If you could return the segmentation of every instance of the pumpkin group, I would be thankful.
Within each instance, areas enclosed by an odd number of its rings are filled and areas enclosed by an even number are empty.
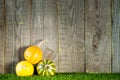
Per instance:
[[[24,53],[24,58],[28,61],[33,64],[37,64],[41,59],[42,61],[42,51],[39,47],[35,46],[31,46],[27,48]]]
[[[37,67],[36,67],[38,75],[46,76],[45,75],[47,76],[50,75],[54,75],[56,71],[56,67],[54,63],[55,62],[53,62],[50,60],[43,60],[41,61],[39,62],[41,63],[38,63]]]
[[[49,76],[47,75],[54,75],[56,71],[56,67],[54,63],[50,60],[42,60],[42,51],[40,47],[36,46],[31,46],[27,48],[24,53],[24,57],[26,61],[22,61],[18,62],[17,66],[16,64],[16,68],[15,71],[16,69],[16,74],[19,76],[29,76],[33,75],[34,71],[34,65],[36,65],[37,63],[37,65],[36,69],[38,74],[44,76],[45,75]],[[43,40],[40,44],[40,45],[44,42],[47,40]]]

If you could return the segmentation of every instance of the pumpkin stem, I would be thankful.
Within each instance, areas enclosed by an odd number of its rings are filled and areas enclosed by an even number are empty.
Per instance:
[[[45,65],[45,69],[49,69],[49,65]]]
[[[47,39],[44,39],[46,40],[43,40],[39,43],[35,46],[41,47],[40,46],[47,41]]]

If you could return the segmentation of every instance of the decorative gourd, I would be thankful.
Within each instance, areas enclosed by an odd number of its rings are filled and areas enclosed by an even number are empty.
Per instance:
[[[24,58],[28,61],[33,64],[37,64],[42,58],[42,51],[39,47],[35,46],[31,46],[27,48],[24,53]]]
[[[39,46],[44,42],[47,40],[42,40],[44,41],[41,41],[39,45],[35,46],[31,46],[26,49],[24,53],[24,58],[28,61],[33,64],[37,64],[41,59],[42,61],[42,51]]]
[[[15,68],[17,76],[29,76],[33,75],[34,69],[33,65],[27,61],[20,61],[16,66],[16,70]]]
[[[38,75],[46,76],[45,75],[47,76],[50,75],[54,75],[56,71],[56,67],[54,63],[50,60],[42,60],[37,66],[36,68],[37,70]]]

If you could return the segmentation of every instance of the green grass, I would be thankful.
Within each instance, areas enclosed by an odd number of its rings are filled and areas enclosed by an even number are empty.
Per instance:
[[[120,73],[118,74],[109,74],[105,73],[103,74],[99,74],[85,73],[87,74],[83,73],[59,73],[57,74],[53,75],[55,76],[41,76],[35,75],[27,77],[19,77],[15,74],[0,74],[0,80],[120,80]]]

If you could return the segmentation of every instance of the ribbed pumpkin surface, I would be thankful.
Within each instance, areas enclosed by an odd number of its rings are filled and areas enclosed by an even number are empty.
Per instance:
[[[42,61],[42,51],[39,47],[35,46],[31,46],[27,48],[24,53],[24,58],[28,61],[33,64],[37,64],[41,59]]]
[[[37,66],[37,71],[39,75],[45,76],[46,74],[46,76],[50,75],[54,75],[56,71],[56,67],[54,63],[50,60],[42,60]]]

